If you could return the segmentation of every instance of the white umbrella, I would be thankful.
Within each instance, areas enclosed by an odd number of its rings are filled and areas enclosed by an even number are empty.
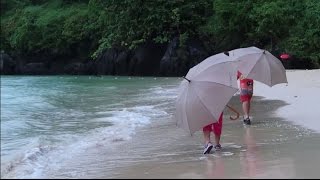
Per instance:
[[[208,58],[203,61],[189,70],[184,80],[181,82],[179,94],[176,102],[176,109],[175,116],[178,126],[186,130],[191,134],[201,129],[205,126],[218,121],[220,115],[231,98],[238,90],[236,75],[237,70],[231,58],[222,53],[219,54],[215,55]]]
[[[229,51],[229,55],[237,64],[237,69],[247,78],[253,79],[257,81],[261,82],[271,87],[274,85],[282,83],[287,83],[287,81],[285,69],[280,60],[274,56],[266,50],[261,49],[254,47],[249,47],[247,48],[241,48]]]

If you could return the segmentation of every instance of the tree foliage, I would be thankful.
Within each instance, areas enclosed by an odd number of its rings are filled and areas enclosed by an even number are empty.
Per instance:
[[[96,53],[99,53],[105,49],[116,46],[121,47],[125,47],[132,49],[147,41],[153,41],[157,43],[162,43],[170,41],[175,36],[184,36],[189,35],[191,36],[197,34],[197,27],[205,23],[211,9],[210,7],[211,1],[205,0],[195,3],[190,0],[178,0],[174,1],[160,0],[155,1],[149,0],[148,1],[142,0],[126,0],[122,1],[116,0],[108,0],[105,8],[107,17],[106,22],[105,31],[101,40],[99,48]]]
[[[316,0],[237,0],[203,0],[199,1],[185,0],[176,0],[172,1],[162,0],[1,0],[1,49],[14,54],[23,54],[31,56],[37,54],[71,56],[87,58],[91,57],[95,58],[106,49],[112,47],[118,47],[132,49],[144,43],[151,41],[158,43],[165,43],[170,41],[175,37],[180,37],[181,46],[189,38],[198,38],[204,42],[209,49],[214,53],[245,46],[256,46],[267,49],[273,52],[288,52],[295,57],[312,61],[315,66],[320,67],[320,54],[319,50],[320,34],[320,1]]]

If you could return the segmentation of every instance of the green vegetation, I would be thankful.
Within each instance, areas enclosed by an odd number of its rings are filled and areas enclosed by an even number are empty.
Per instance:
[[[29,56],[41,55],[74,57],[85,59],[90,57],[94,59],[104,50],[111,47],[117,47],[133,49],[139,45],[149,41],[160,43],[166,43],[178,36],[182,45],[190,37],[202,40],[208,49],[211,49],[213,53],[245,46],[250,46],[254,45],[275,52],[286,52],[298,59],[303,59],[312,62],[315,67],[320,67],[320,0],[240,0],[236,1],[232,0],[175,0],[171,1],[165,0],[1,0],[1,48],[10,54]]]

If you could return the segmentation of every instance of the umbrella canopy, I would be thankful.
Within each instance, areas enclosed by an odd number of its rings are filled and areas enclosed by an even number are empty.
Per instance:
[[[241,48],[230,51],[229,52],[230,57],[237,63],[237,69],[247,78],[253,79],[257,81],[261,82],[271,87],[274,85],[282,83],[287,83],[287,81],[285,69],[280,60],[278,59],[269,52],[255,47],[249,47],[247,48]]]
[[[231,58],[222,53],[219,54],[215,55],[208,58],[203,61],[189,70],[185,78],[181,83],[179,89],[180,93],[176,101],[176,109],[175,116],[178,126],[186,130],[191,134],[201,129],[205,126],[218,121],[220,115],[231,98],[238,90],[236,75],[237,70],[235,65]]]

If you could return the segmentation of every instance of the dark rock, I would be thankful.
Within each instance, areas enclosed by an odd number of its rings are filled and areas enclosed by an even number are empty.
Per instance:
[[[174,38],[171,42],[167,47],[166,51],[160,62],[160,75],[169,76],[171,76],[175,74],[175,70],[177,69],[177,56],[176,51],[179,45],[179,40],[178,38]]]
[[[125,51],[121,52],[115,60],[114,64],[115,68],[115,74],[118,75],[128,75],[128,64],[130,63],[128,63],[130,59],[129,58],[129,51]]]
[[[188,40],[185,45],[180,46],[179,42],[179,38],[174,38],[170,44],[168,46],[164,56],[163,57],[160,62],[160,75],[165,76],[185,76],[188,71],[188,70],[202,61],[209,56],[209,54],[202,43],[200,41],[193,39]]]
[[[0,70],[1,74],[15,74],[16,62],[14,61],[13,60],[10,56],[2,51],[0,55]]]
[[[75,63],[71,63],[65,66],[64,71],[66,74],[75,75],[84,75],[85,73],[86,68],[84,64],[79,62]]]
[[[115,48],[113,48],[106,50],[102,55],[102,56],[97,59],[97,64],[96,62],[97,68],[97,74],[106,75],[115,75],[115,61],[118,56],[119,52],[120,51]]]
[[[154,76],[159,74],[160,61],[164,54],[165,50],[165,46],[153,43],[146,43],[146,44],[139,47],[135,50],[134,50],[132,58],[130,59],[129,66],[129,75],[148,76]]]
[[[48,70],[44,63],[28,63],[22,67],[21,72],[22,74],[35,75],[42,75],[47,74]]]

